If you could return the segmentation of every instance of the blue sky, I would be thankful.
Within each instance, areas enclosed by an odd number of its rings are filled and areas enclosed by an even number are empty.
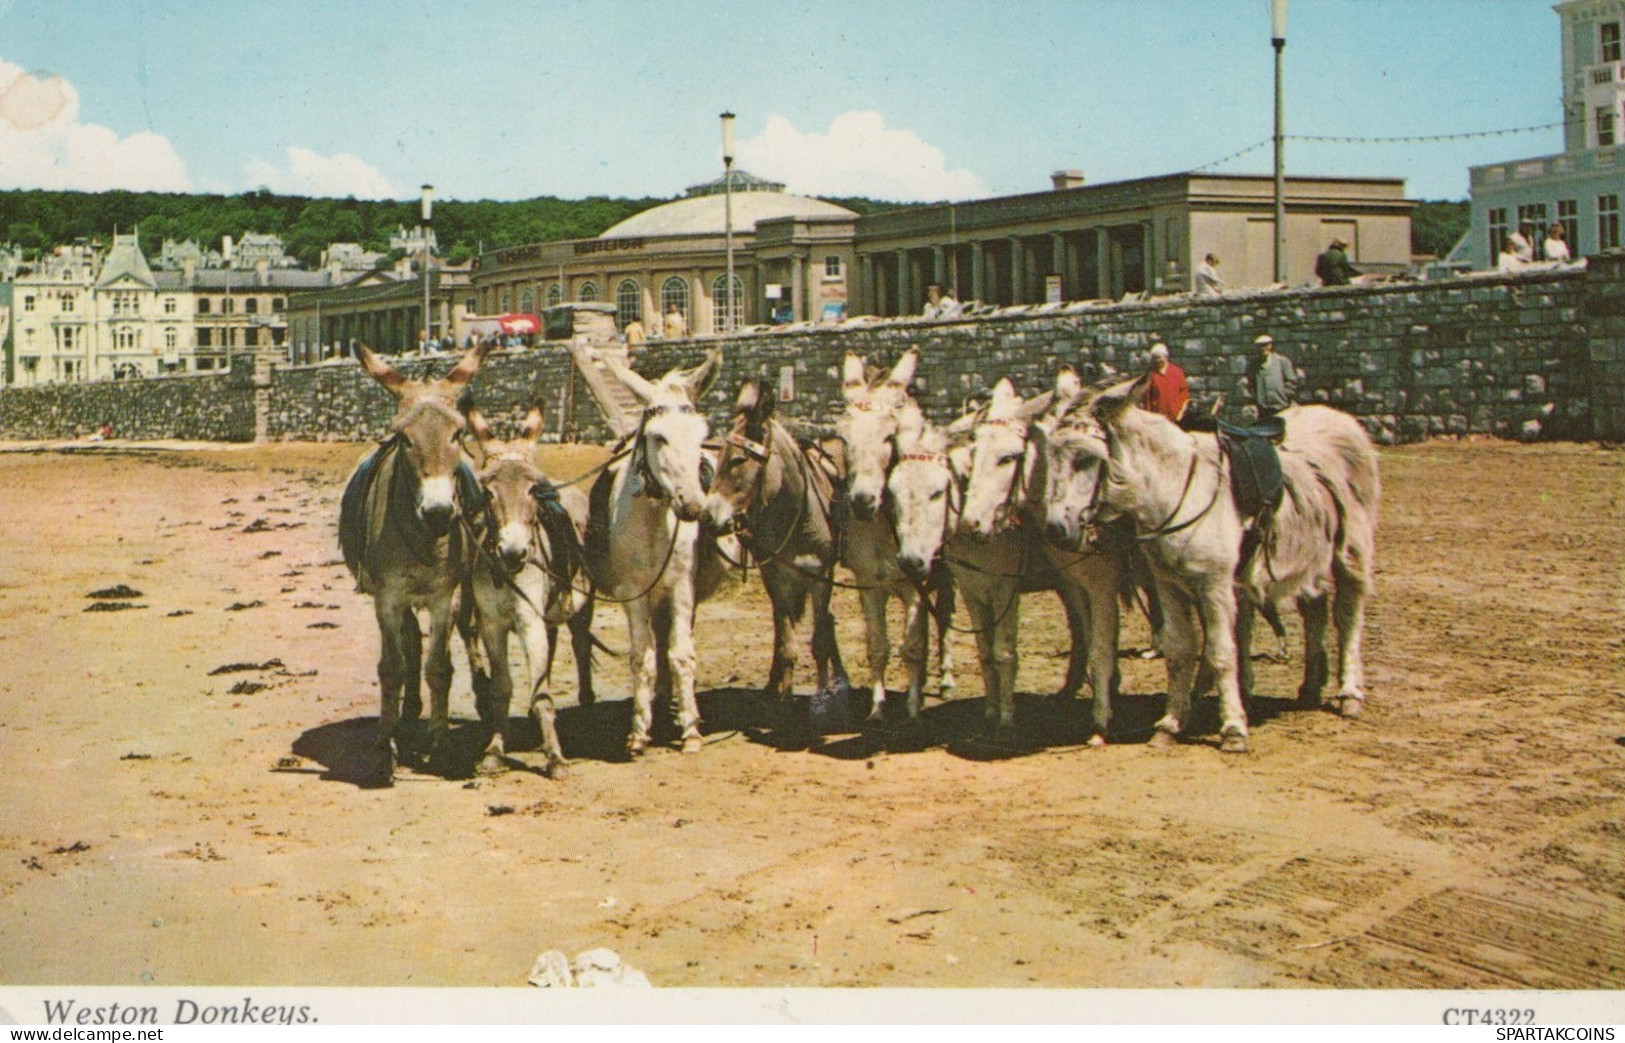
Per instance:
[[[334,0],[0,0],[0,187],[123,188],[235,192],[261,187],[300,194],[408,198],[429,181],[441,199],[671,195],[720,173],[719,112],[738,113],[739,165],[808,193],[906,199],[968,198],[1045,189],[1053,169],[1080,168],[1092,183],[1196,169],[1270,137],[1273,112],[1268,0],[824,0],[820,1]],[[1549,0],[1291,0],[1286,65],[1288,134],[1372,137],[1451,134],[1551,124],[1561,118],[1559,23]],[[1561,151],[1558,130],[1432,144],[1288,144],[1289,173],[1406,177],[1412,198],[1466,198],[1468,165]],[[1228,172],[1268,172],[1268,146],[1215,167]]]

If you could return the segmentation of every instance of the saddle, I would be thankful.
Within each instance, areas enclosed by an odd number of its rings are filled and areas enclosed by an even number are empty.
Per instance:
[[[1285,423],[1279,416],[1266,418],[1253,427],[1242,427],[1221,421],[1217,423],[1219,444],[1230,462],[1232,496],[1239,516],[1250,529],[1262,523],[1280,503],[1284,490],[1283,474],[1277,447],[1285,433]]]
[[[385,442],[362,460],[347,485],[341,500],[338,536],[342,555],[347,568],[356,579],[358,592],[371,593],[361,568],[369,548],[384,539],[386,529],[393,523],[397,534],[421,559],[426,556],[425,546],[432,542],[417,520],[414,483],[400,474],[404,459],[399,452],[401,440],[397,436]],[[480,502],[481,494],[477,478],[465,460],[459,463],[455,479],[458,502],[464,506]]]

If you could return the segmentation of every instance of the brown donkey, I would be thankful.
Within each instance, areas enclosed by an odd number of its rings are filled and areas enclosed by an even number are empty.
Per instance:
[[[361,592],[372,594],[382,643],[378,668],[381,702],[377,741],[366,779],[372,785],[391,786],[396,759],[415,764],[422,760],[418,729],[422,705],[420,687],[426,673],[431,700],[427,753],[435,752],[447,735],[452,666],[449,645],[458,590],[467,576],[470,547],[457,515],[477,492],[472,472],[462,460],[459,439],[467,423],[455,404],[459,394],[478,370],[487,347],[473,346],[453,370],[439,380],[410,380],[360,343],[355,352],[366,372],[395,398],[397,406],[386,440],[363,460],[347,484],[341,507],[339,536],[344,558]],[[429,647],[425,658],[416,610],[426,610],[430,620]]]

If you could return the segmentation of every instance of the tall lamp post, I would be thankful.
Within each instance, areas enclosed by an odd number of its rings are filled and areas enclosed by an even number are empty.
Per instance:
[[[425,183],[422,187],[421,213],[422,250],[423,254],[422,270],[424,303],[423,321],[424,319],[423,352],[428,353],[432,332],[430,270],[430,251],[429,238],[432,226],[432,206],[433,186]]]
[[[224,262],[224,278],[225,294],[222,304],[223,329],[222,334],[225,350],[225,368],[229,372],[232,366],[233,324],[234,305],[231,296],[231,274],[233,259],[233,239],[229,235],[222,238],[222,254]]]
[[[732,332],[735,326],[734,288],[735,284],[732,209],[732,171],[735,147],[734,130],[735,114],[726,110],[720,115],[722,127],[723,153],[725,168],[725,213],[726,279],[724,332]]]
[[[1271,41],[1274,52],[1274,212],[1275,227],[1274,282],[1281,283],[1286,282],[1286,243],[1283,153],[1284,147],[1284,113],[1282,75],[1283,71],[1283,54],[1286,41],[1287,8],[1288,0],[1271,0]]]

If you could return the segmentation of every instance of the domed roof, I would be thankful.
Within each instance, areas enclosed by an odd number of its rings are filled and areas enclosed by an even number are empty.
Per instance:
[[[635,238],[725,233],[727,204],[724,177],[688,188],[684,197],[643,211],[616,224],[601,234],[600,239]],[[737,169],[732,172],[733,200],[733,224],[736,231],[752,231],[759,221],[787,217],[856,217],[855,213],[843,207],[817,199],[785,193],[784,185],[764,180]]]

